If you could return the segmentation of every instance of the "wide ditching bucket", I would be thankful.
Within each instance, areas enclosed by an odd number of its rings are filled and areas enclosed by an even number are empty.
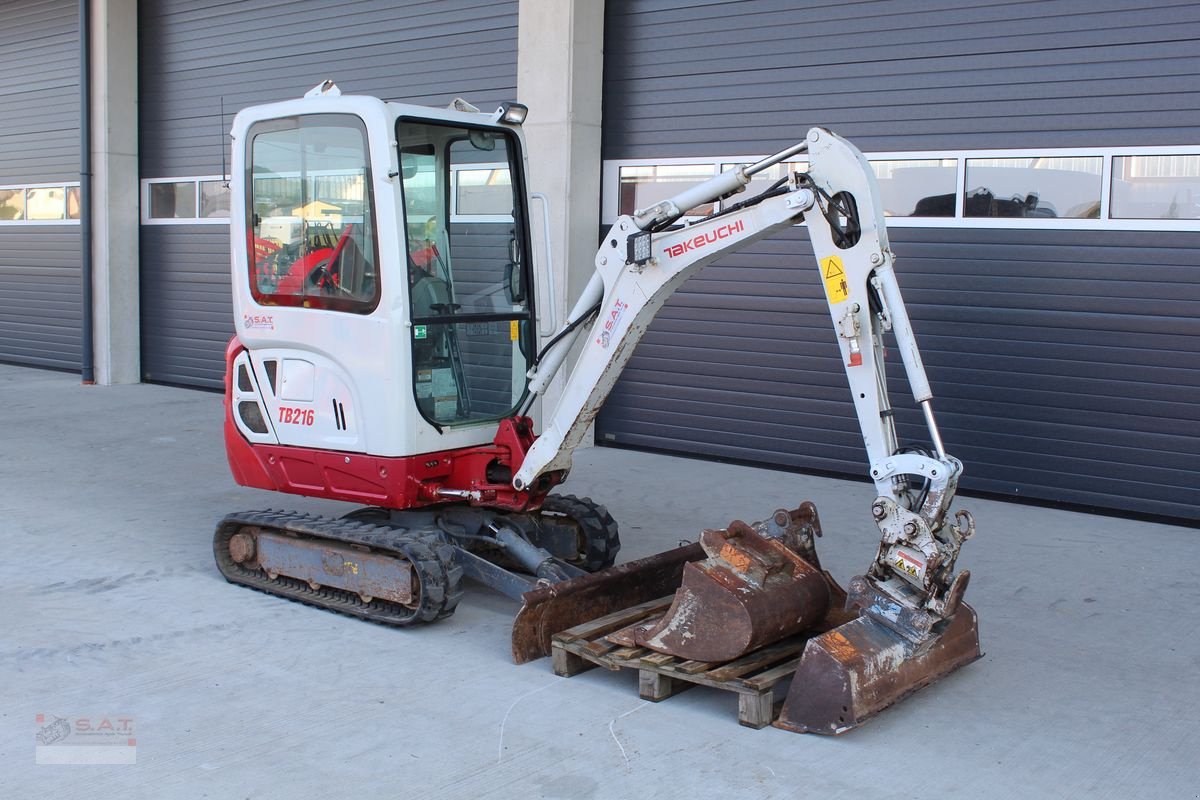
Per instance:
[[[981,657],[976,614],[970,606],[961,603],[953,616],[937,625],[929,638],[921,643],[914,642],[874,618],[864,615],[813,638],[807,644],[775,727],[802,733],[839,734],[854,728],[884,709],[955,670]]]
[[[545,586],[525,593],[522,598],[523,604],[513,623],[512,648],[514,662],[519,664],[551,655],[551,638],[554,634],[617,611],[671,594],[679,587],[685,565],[704,558],[705,552],[697,542],[606,569],[596,573]]]

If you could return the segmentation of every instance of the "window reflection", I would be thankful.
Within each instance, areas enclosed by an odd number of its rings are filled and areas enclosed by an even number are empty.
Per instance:
[[[1111,218],[1142,219],[1200,219],[1200,155],[1168,155],[1164,156],[1115,156],[1112,161],[1111,207]]]
[[[511,184],[511,177],[508,167],[499,168],[461,169],[455,171],[456,184],[455,189],[455,212],[459,215],[512,217],[513,195]]]
[[[885,215],[891,217],[954,217],[957,174],[957,161],[953,159],[912,159],[908,160],[874,160],[870,162],[877,179]]]
[[[230,190],[227,183],[223,181],[203,181],[199,182],[200,202],[199,217],[204,218],[229,218],[230,206]]]
[[[67,187],[67,217],[72,220],[79,220],[81,207],[80,196],[80,187],[76,186]]]
[[[14,189],[0,189],[0,220],[25,220],[25,191],[22,187]]]
[[[362,122],[349,115],[312,116],[258,123],[250,131],[251,180],[249,203],[252,226],[249,240],[251,288],[256,301],[264,305],[286,305],[369,313],[378,302],[374,232],[369,191],[370,184],[366,131]]]
[[[714,176],[714,165],[709,164],[625,166],[620,168],[619,204],[618,213],[624,215],[632,214],[637,210],[646,208],[671,197]],[[686,216],[704,216],[713,212],[713,203],[707,203],[685,211]]]
[[[186,182],[154,183],[149,185],[150,217],[164,219],[194,218],[196,214],[195,181]]]
[[[1070,218],[1099,218],[1102,157],[1073,157],[1000,158],[966,159],[966,194],[964,200],[964,217]]]
[[[30,220],[60,220],[65,219],[65,187],[39,187],[28,189],[26,195],[26,218]]]

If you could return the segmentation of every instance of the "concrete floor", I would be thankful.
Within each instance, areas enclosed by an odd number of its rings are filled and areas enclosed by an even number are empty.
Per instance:
[[[980,500],[959,501],[975,513],[979,531],[959,562],[975,574],[967,598],[978,609],[986,657],[841,738],[825,738],[737,726],[735,696],[701,687],[654,705],[638,700],[635,675],[595,670],[567,680],[554,677],[547,659],[517,668],[509,662],[508,635],[515,604],[484,589],[471,590],[455,616],[431,628],[389,630],[225,584],[213,566],[209,540],[216,521],[228,511],[270,507],[341,513],[348,507],[237,488],[226,472],[219,396],[156,386],[81,387],[74,376],[0,365],[0,404],[8,421],[0,440],[0,798],[53,797],[67,792],[138,798],[405,798],[1012,797],[1198,798],[1200,608],[1200,532],[1191,529]],[[752,519],[808,497],[818,501],[827,535],[819,543],[825,564],[844,582],[873,555],[870,485],[606,449],[579,452],[567,490],[604,500],[623,528],[623,560],[658,551],[736,517]],[[34,721],[36,714],[131,716],[138,732],[134,766],[34,766]]]

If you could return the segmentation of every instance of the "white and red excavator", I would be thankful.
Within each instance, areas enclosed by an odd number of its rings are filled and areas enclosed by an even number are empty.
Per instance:
[[[454,613],[468,577],[524,602],[513,630],[513,657],[520,663],[549,653],[552,634],[659,597],[674,596],[665,612],[613,633],[614,640],[693,662],[728,663],[789,636],[808,635],[778,727],[838,734],[980,655],[975,611],[962,602],[969,572],[954,572],[961,545],[974,529],[968,512],[949,513],[962,465],[945,451],[931,408],[932,396],[895,275],[874,173],[858,149],[828,130],[812,127],[802,141],[756,163],[739,166],[615,222],[600,244],[590,281],[564,321],[555,320],[551,266],[532,247],[521,104],[507,103],[487,114],[461,102],[437,110],[343,94],[328,80],[300,99],[247,108],[234,121],[231,224],[233,303],[238,329],[227,350],[225,442],[233,476],[242,485],[363,505],[340,519],[277,510],[229,514],[213,539],[217,563],[228,581],[391,626],[431,622]],[[568,478],[573,455],[655,314],[676,288],[706,264],[803,220],[807,225],[878,496],[870,507],[880,543],[865,572],[843,588],[819,566],[813,542],[820,529],[813,504],[701,534],[697,543],[616,567],[618,528],[602,504],[552,491]],[[884,377],[884,337],[889,331],[928,429],[929,446],[899,443]],[[566,380],[553,412],[542,415],[540,397],[560,372]],[[808,162],[801,172],[786,169],[799,156]]]

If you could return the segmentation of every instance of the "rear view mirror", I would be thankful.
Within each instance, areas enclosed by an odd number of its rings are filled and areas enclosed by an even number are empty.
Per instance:
[[[431,158],[436,154],[433,144],[405,146],[400,149],[401,165],[401,173],[404,180],[413,179],[419,170],[422,157]]]
[[[496,147],[496,137],[494,133],[474,129],[469,131],[468,135],[470,143],[475,149],[485,151],[493,151]]]

